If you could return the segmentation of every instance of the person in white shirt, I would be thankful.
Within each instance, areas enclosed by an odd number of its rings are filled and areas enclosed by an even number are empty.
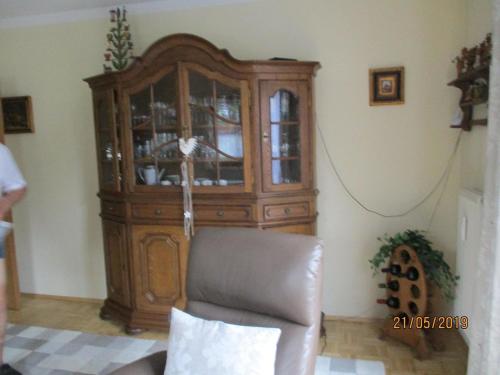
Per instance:
[[[16,164],[14,159],[7,147],[0,143],[0,221],[3,221],[13,205],[22,199],[26,192],[26,183]],[[0,375],[18,375],[22,374],[3,362],[3,347],[5,335],[7,311],[6,298],[6,279],[5,250],[5,244],[0,239]]]

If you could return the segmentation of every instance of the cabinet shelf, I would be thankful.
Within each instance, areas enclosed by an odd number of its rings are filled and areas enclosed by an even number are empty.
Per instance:
[[[300,125],[300,122],[296,121],[274,121],[270,123],[273,125],[290,126],[296,126]]]
[[[156,133],[161,132],[168,132],[166,131],[173,132],[177,132],[178,129],[177,126],[171,125],[173,126],[160,126],[155,128]],[[152,132],[153,130],[152,126],[148,126],[146,127],[142,127],[138,128],[134,127],[132,130],[135,132]]]
[[[196,124],[192,125],[192,128],[195,129],[211,129],[215,127],[213,126],[220,126],[218,127],[225,126],[229,126],[241,128],[241,124],[226,122],[222,123],[224,124],[219,123],[213,124],[202,124],[198,125]]]
[[[238,126],[242,125],[240,121],[236,121],[222,116],[217,113],[212,106],[208,107],[192,103],[188,103],[190,107],[200,111],[205,112],[213,116],[218,120],[222,121],[226,124],[230,124]]]
[[[196,163],[216,163],[214,162],[223,163],[242,163],[243,161],[242,157],[237,159],[232,160],[222,159],[217,160],[215,159],[194,159],[193,162]]]
[[[301,158],[297,156],[292,156],[294,157],[272,157],[272,160],[298,160]]]
[[[151,128],[152,128],[152,124],[151,119],[149,119],[147,120],[142,122],[138,124],[132,124],[131,128],[133,131],[146,129]]]
[[[196,163],[216,163],[214,162],[223,163],[241,163],[243,162],[243,158],[238,158],[236,159],[230,159],[232,160],[224,159],[194,159],[193,162]],[[158,159],[156,160],[159,164],[164,163],[181,163],[183,159]],[[136,164],[148,164],[155,163],[155,160],[151,158],[146,158],[148,159],[138,159],[133,162]],[[109,160],[103,161],[105,160],[101,161],[104,162],[111,163],[112,161],[113,160]]]
[[[179,163],[183,160],[179,159],[158,159],[156,160],[159,164],[164,163]],[[155,161],[154,159],[150,158],[146,159],[139,159],[134,161],[135,164],[148,164],[155,163]]]

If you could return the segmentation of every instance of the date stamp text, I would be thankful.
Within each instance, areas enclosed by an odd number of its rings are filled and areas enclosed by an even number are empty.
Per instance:
[[[393,329],[410,329],[414,328],[421,329],[467,329],[469,325],[469,318],[466,316],[426,316],[404,317],[395,316],[393,319]]]

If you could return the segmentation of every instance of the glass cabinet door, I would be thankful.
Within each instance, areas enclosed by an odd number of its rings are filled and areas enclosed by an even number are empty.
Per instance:
[[[309,168],[308,151],[311,135],[308,130],[307,99],[307,82],[280,82],[266,81],[261,84],[262,102],[262,142],[264,163],[263,168],[264,174],[263,178],[265,191],[274,191],[303,189],[309,186],[312,174]]]
[[[202,190],[206,187],[219,187],[207,190],[221,190],[221,188],[242,190],[248,187],[245,175],[244,138],[248,139],[243,135],[247,131],[248,105],[248,88],[242,82],[229,79],[204,70],[198,67],[189,66],[185,73],[185,78],[188,83],[187,99],[188,103],[188,123],[190,124],[191,136],[197,139],[199,146],[195,151],[193,159],[193,185]]]
[[[165,188],[180,185],[180,159],[178,151],[178,124],[177,109],[178,105],[177,86],[177,72],[172,69],[155,82],[129,95],[130,105],[130,121],[132,133],[134,168],[134,182],[136,186],[155,186]]]
[[[107,91],[97,92],[94,95],[94,100],[97,146],[98,161],[100,188],[104,190],[110,190],[119,191],[121,178],[120,167],[121,155],[119,147],[117,128],[115,124],[115,114],[114,97],[112,89]]]

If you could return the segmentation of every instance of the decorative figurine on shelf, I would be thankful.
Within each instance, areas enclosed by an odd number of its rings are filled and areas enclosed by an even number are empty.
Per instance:
[[[491,62],[492,41],[491,34],[490,32],[486,37],[484,41],[480,44],[479,49],[479,61],[481,66],[489,66]]]
[[[463,48],[460,56],[455,57],[452,62],[456,64],[457,76],[461,76],[462,74],[470,72],[476,69],[479,69],[490,65],[491,61],[492,41],[491,33],[486,36],[484,41],[478,45],[473,47],[469,49]]]
[[[468,49],[464,47],[461,51],[461,55],[456,57],[451,61],[456,64],[457,73],[457,77],[465,73],[467,69],[467,66],[466,66],[468,54]]]
[[[111,72],[113,69],[119,71],[126,68],[130,60],[134,59],[133,52],[133,44],[131,40],[130,26],[127,21],[127,12],[125,8],[118,8],[110,10],[110,22],[113,24],[107,36],[108,47],[104,53],[105,63],[103,64],[104,72]]]
[[[466,95],[470,98],[469,99],[476,103],[483,103],[487,101],[489,92],[488,81],[482,78],[479,78],[471,85]]]
[[[476,45],[475,47],[468,49],[466,56],[466,68],[467,72],[471,71],[476,67],[477,53],[478,49]]]
[[[457,76],[459,76],[462,74],[463,74],[465,66],[465,60],[463,57],[459,56],[457,56],[451,61],[456,64]]]

